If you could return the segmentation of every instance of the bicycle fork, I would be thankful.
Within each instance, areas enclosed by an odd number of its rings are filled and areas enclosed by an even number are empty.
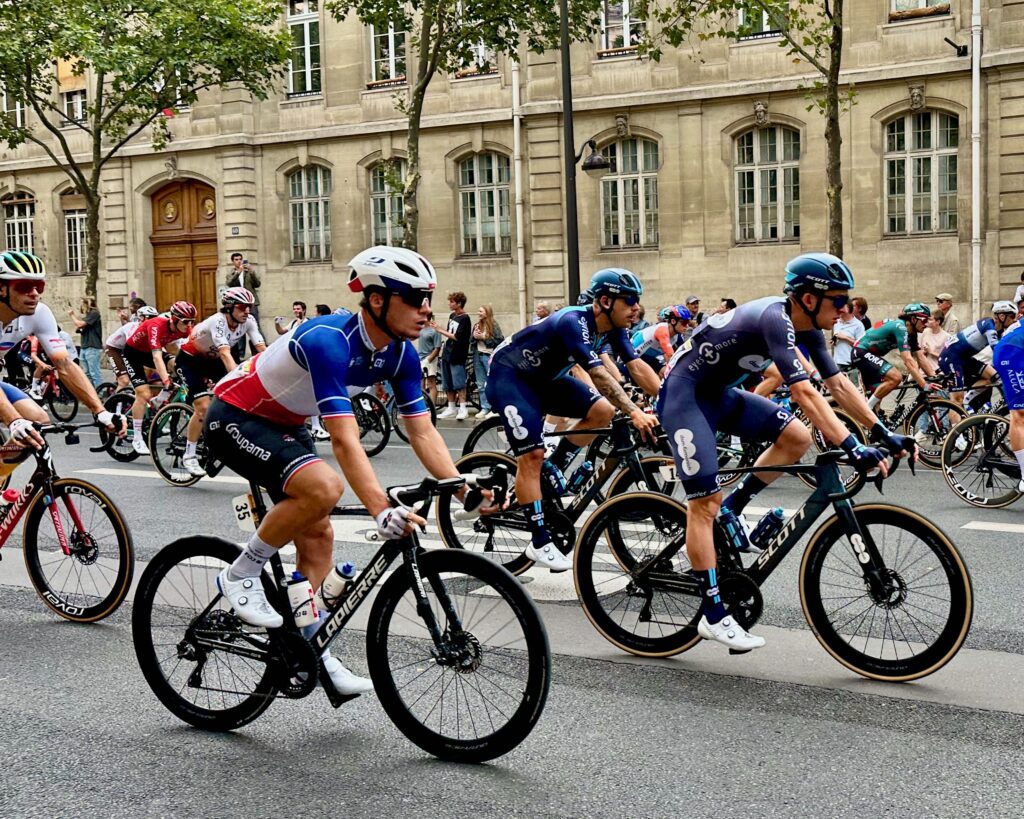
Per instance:
[[[440,577],[436,573],[430,576],[429,583],[441,606],[447,621],[447,628],[442,631],[428,598],[418,563],[418,555],[424,551],[417,543],[412,542],[403,549],[406,564],[411,572],[413,592],[416,598],[416,609],[427,628],[435,647],[432,653],[436,662],[441,665],[454,667],[472,663],[474,657],[458,649],[454,639],[463,636],[462,623],[454,604]]]
[[[874,599],[879,602],[887,600],[890,595],[890,574],[878,549],[870,533],[861,528],[854,511],[854,505],[847,499],[835,502],[834,506],[838,516],[843,525],[851,551],[861,569],[865,583]]]

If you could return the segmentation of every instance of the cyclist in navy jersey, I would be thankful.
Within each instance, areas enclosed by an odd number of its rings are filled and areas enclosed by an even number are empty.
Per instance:
[[[687,552],[702,593],[703,609],[697,633],[741,651],[764,646],[764,639],[750,634],[725,611],[718,590],[712,527],[717,516],[736,549],[752,551],[741,512],[751,499],[780,473],[748,473],[724,504],[717,480],[716,432],[720,430],[751,440],[775,441],[758,459],[757,466],[797,462],[811,443],[809,431],[786,410],[762,396],[736,389],[736,385],[751,373],[762,371],[773,362],[808,418],[831,441],[846,450],[859,469],[886,468],[882,450],[860,444],[835,415],[826,400],[810,385],[808,374],[796,352],[801,344],[840,406],[871,429],[872,435],[895,455],[914,448],[913,439],[890,433],[869,409],[858,389],[841,373],[828,352],[822,330],[832,326],[837,309],[847,302],[854,283],[850,269],[837,257],[820,252],[798,256],[786,265],[786,296],[758,299],[722,314],[710,315],[671,359],[656,409],[674,452],[677,472],[688,497]]]
[[[1003,300],[993,303],[991,318],[984,318],[966,327],[947,342],[939,358],[939,366],[942,371],[954,377],[954,384],[951,390],[954,399],[962,404],[965,389],[971,386],[979,387],[989,383],[995,374],[994,368],[974,357],[990,346],[993,350],[1007,329],[1016,322],[1016,307],[1012,302]]]
[[[616,408],[629,415],[635,427],[645,434],[654,428],[657,420],[633,404],[599,356],[605,345],[624,360],[632,377],[648,394],[655,395],[660,385],[657,374],[637,356],[626,333],[636,314],[643,288],[634,273],[611,267],[593,275],[588,293],[593,303],[566,308],[509,336],[492,354],[486,393],[492,408],[501,415],[509,444],[517,458],[516,500],[527,507],[532,542],[525,550],[526,556],[555,572],[571,569],[572,561],[553,544],[545,526],[541,498],[541,473],[555,487],[565,484],[560,471],[579,447],[589,442],[593,436],[563,436],[550,459],[544,460],[543,419],[545,414],[581,419],[573,428],[580,431],[608,425]],[[577,364],[589,375],[594,386],[588,386],[568,373]]]
[[[304,421],[318,414],[331,439],[334,455],[360,501],[375,518],[380,537],[393,540],[426,522],[405,508],[392,508],[360,444],[360,434],[349,396],[349,389],[389,380],[407,426],[412,449],[429,472],[441,480],[458,474],[444,440],[431,422],[422,392],[419,360],[413,343],[426,325],[436,284],[436,273],[428,260],[408,249],[373,246],[350,261],[349,289],[363,295],[357,314],[324,316],[302,323],[219,381],[206,417],[205,432],[209,452],[244,477],[260,481],[275,503],[237,560],[217,577],[217,586],[243,621],[272,629],[282,624],[282,616],[269,605],[258,577],[275,551],[294,539],[298,554],[297,567],[317,589],[332,566],[334,533],[328,516],[345,490],[340,475],[318,457]],[[356,676],[325,651],[322,661],[334,687],[343,695],[372,691],[370,680]]]

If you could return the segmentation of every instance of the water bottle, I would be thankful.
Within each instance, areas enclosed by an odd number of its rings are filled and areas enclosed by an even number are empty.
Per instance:
[[[552,492],[554,497],[562,497],[566,492],[566,480],[560,469],[553,463],[549,460],[545,460],[542,465],[541,476],[544,481],[546,481]]]
[[[761,547],[768,542],[781,530],[784,520],[784,510],[780,507],[775,507],[767,512],[757,523],[751,533],[750,538],[750,542],[754,545]]]
[[[0,520],[2,520],[10,509],[12,505],[18,501],[21,495],[18,489],[8,488],[1,493],[3,506],[0,506]]]
[[[345,563],[337,564],[327,575],[315,596],[315,604],[319,610],[332,611],[336,608],[341,599],[349,589],[356,574],[356,565],[347,561]]]
[[[291,580],[287,585],[287,595],[293,614],[296,626],[301,628],[318,622],[318,614],[311,583],[301,572],[293,571]]]
[[[593,475],[595,470],[592,462],[586,459],[574,472],[568,482],[567,490],[571,494],[575,494],[586,482]]]

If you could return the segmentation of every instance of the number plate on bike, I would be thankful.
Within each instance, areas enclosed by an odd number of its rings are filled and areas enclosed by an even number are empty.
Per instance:
[[[674,481],[676,478],[676,471],[675,464],[665,464],[658,467],[662,480],[666,482]]]
[[[243,532],[251,533],[256,531],[252,508],[251,499],[247,493],[236,497],[231,500],[234,515],[238,526]]]

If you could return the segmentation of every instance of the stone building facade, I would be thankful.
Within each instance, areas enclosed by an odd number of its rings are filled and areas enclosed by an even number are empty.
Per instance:
[[[100,297],[110,311],[136,293],[163,308],[174,298],[191,298],[211,309],[231,252],[241,251],[261,272],[264,328],[272,331],[267,317],[288,313],[292,299],[352,306],[344,265],[355,252],[399,229],[401,201],[390,188],[405,156],[405,125],[393,102],[402,85],[402,34],[371,32],[353,20],[334,22],[316,0],[288,0],[281,18],[303,37],[285,92],[261,103],[232,88],[210,93],[171,120],[173,141],[158,154],[140,137],[104,170]],[[706,41],[698,57],[689,49],[668,50],[660,63],[642,61],[630,46],[629,6],[610,2],[601,38],[571,50],[577,142],[590,137],[615,160],[615,172],[600,180],[578,176],[581,273],[584,279],[601,266],[626,266],[644,277],[648,306],[676,302],[694,292],[710,303],[727,296],[742,300],[776,292],[787,258],[826,245],[824,124],[801,89],[814,78],[758,21],[743,21],[753,34],[740,42]],[[891,315],[897,305],[948,289],[968,312],[971,256],[971,57],[959,57],[946,41],[970,43],[970,0],[860,0],[848,4],[843,80],[856,85],[856,102],[842,117],[846,257],[875,316]],[[429,90],[422,139],[420,250],[436,264],[443,290],[465,290],[471,308],[488,302],[508,330],[520,323],[517,229],[522,222],[526,310],[538,298],[561,302],[566,295],[559,55],[524,53],[519,71],[500,55],[492,70],[437,77]],[[983,3],[982,122],[983,299],[1010,296],[1024,264],[1024,0],[987,0]],[[46,298],[59,310],[82,293],[75,198],[66,179],[34,145],[0,152],[0,201],[6,227],[0,240],[16,244],[28,236],[56,275]],[[521,157],[513,156],[513,73],[518,73],[522,135]],[[516,206],[516,174],[522,186],[522,208]]]

